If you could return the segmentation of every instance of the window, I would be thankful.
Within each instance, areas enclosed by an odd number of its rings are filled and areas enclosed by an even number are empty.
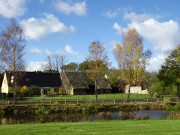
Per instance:
[[[54,92],[59,92],[59,89],[58,88],[54,88]]]

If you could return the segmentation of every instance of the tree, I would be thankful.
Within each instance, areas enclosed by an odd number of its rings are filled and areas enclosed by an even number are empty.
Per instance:
[[[0,40],[0,48],[1,54],[0,58],[2,63],[0,64],[3,65],[4,70],[17,71],[21,71],[25,69],[25,64],[23,59],[24,51],[25,46],[26,42],[22,27],[14,20],[16,19],[12,19],[10,23],[10,24],[7,25],[6,29],[1,31]]]
[[[167,59],[166,59],[164,64],[162,65],[160,70],[158,76],[159,79],[164,81],[166,85],[176,84],[175,85],[177,86],[178,90],[178,96],[180,100],[180,87],[179,89],[180,81],[180,43],[179,45],[176,49],[171,52],[170,57],[169,55]]]
[[[105,49],[103,45],[103,44],[98,41],[94,41],[94,43],[93,41],[89,47],[89,52],[90,54],[88,58],[87,57],[87,61],[88,61],[90,65],[89,64],[89,69],[85,70],[87,71],[87,75],[90,80],[94,81],[95,85],[95,89],[96,99],[97,102],[98,91],[97,90],[97,82],[104,79],[105,71],[106,71],[108,66],[109,66],[107,54],[106,55]]]
[[[63,70],[78,70],[78,64],[73,62],[72,62],[68,64],[63,66],[62,69]]]
[[[137,29],[129,29],[127,32],[122,34],[122,44],[117,44],[114,50],[114,54],[118,62],[119,70],[120,68],[121,75],[126,84],[132,85],[140,85],[140,81],[143,74],[145,70],[145,66],[148,64],[148,60],[149,60],[151,56],[151,52],[152,51],[148,50],[144,52],[143,49],[143,37],[138,34],[136,30]],[[128,97],[127,95],[127,100],[129,100],[130,92],[130,88],[129,86]]]
[[[121,81],[122,83],[122,78],[120,73],[119,70],[113,69],[112,69],[108,71],[108,76],[107,80],[111,86],[116,87],[118,88],[120,84]]]
[[[93,64],[90,64],[94,62],[93,61],[89,61],[87,60],[79,64],[79,69],[77,70],[81,70],[85,71],[91,69],[91,65]],[[97,65],[100,66],[105,66],[102,68],[107,69],[108,69],[107,65],[104,65],[103,61],[101,60],[97,60]]]
[[[60,71],[67,61],[66,55],[62,55],[56,54],[54,55],[50,56],[52,55],[47,56],[47,63],[46,64],[42,64],[42,69],[43,67],[44,72],[57,73],[61,72]]]
[[[1,57],[1,62],[3,62],[3,64],[1,64],[5,70],[8,70],[13,71],[14,77],[13,81],[14,83],[15,88],[14,93],[14,102],[16,102],[16,85],[18,76],[15,76],[15,72],[17,71],[21,71],[25,69],[25,64],[23,59],[24,51],[25,46],[26,42],[22,27],[14,20],[16,19],[12,19],[10,23],[10,24],[7,25],[6,29],[1,31],[0,39]]]

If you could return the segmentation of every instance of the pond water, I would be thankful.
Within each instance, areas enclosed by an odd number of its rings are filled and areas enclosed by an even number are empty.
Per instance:
[[[55,114],[51,116],[50,116],[45,120],[36,116],[23,115],[19,116],[4,116],[0,117],[0,124],[4,125],[5,124],[25,123],[33,123],[50,122],[59,121],[70,122],[74,122],[89,121],[98,120],[98,114],[88,114],[76,113],[74,114]],[[171,111],[153,110],[141,110],[139,111],[134,111],[133,113],[141,116],[141,118],[146,114],[148,114],[151,120],[152,119],[166,119],[170,112],[171,113],[175,111]],[[112,119],[115,120],[119,120],[118,114],[120,113],[118,112],[112,112]]]

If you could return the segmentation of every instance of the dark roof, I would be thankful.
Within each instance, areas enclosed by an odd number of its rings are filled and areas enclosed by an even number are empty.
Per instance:
[[[94,81],[92,84],[92,81],[89,81],[86,76],[86,72],[85,71],[75,70],[63,70],[62,73],[64,73],[67,77],[69,81],[75,90],[76,89],[89,89],[88,85],[94,85]],[[100,80],[102,81],[98,81],[97,84],[97,89],[111,89],[110,85],[104,80]]]
[[[17,79],[17,81],[19,86],[29,86],[33,85],[41,87],[60,87],[62,84],[60,77],[60,74],[58,73],[51,73],[35,72],[29,72],[21,71],[17,71],[16,73],[15,71],[15,76]],[[12,75],[13,77],[13,72],[9,71],[6,71],[6,73],[8,81],[8,85],[10,86],[12,85],[11,80]]]
[[[88,85],[86,81],[86,73],[83,71],[69,70],[64,70],[60,73],[63,74],[68,78],[68,79],[70,83],[73,87],[73,89],[88,89]]]

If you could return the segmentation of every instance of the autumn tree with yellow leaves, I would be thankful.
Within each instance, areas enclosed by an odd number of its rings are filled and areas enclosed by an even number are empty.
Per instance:
[[[89,64],[88,69],[85,71],[87,71],[87,75],[90,80],[94,81],[95,85],[95,89],[96,99],[97,102],[98,91],[97,90],[97,85],[98,81],[99,81],[103,80],[105,75],[105,71],[106,71],[109,65],[107,54],[104,47],[102,43],[98,41],[94,41],[94,43],[93,41],[89,47],[89,52],[90,54],[88,58],[87,57],[87,61]]]
[[[114,50],[114,54],[117,60],[118,64],[121,74],[122,77],[125,82],[130,85],[129,88],[128,93],[127,100],[129,100],[130,92],[130,86],[133,85],[140,85],[140,81],[143,74],[145,70],[146,65],[148,64],[151,56],[151,50],[143,51],[143,37],[139,35],[136,29],[129,29],[127,32],[123,33],[122,34],[122,42],[121,44],[117,44]]]

